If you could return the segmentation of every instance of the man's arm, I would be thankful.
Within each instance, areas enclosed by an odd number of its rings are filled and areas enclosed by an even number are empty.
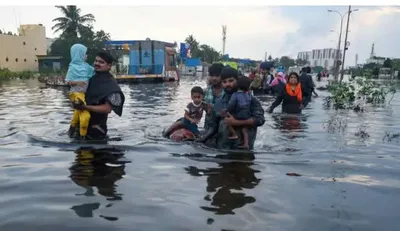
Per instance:
[[[88,82],[80,81],[67,81],[66,83],[70,86],[84,85]]]
[[[99,105],[86,105],[84,106],[84,110],[88,110],[89,111],[98,113],[107,114],[111,112],[112,111],[112,107],[107,101],[105,104]]]
[[[123,99],[120,93],[111,93],[106,99],[104,104],[98,105],[84,105],[82,106],[82,110],[87,110],[93,112],[105,114],[109,114],[113,110],[117,115],[121,116],[122,112]]]

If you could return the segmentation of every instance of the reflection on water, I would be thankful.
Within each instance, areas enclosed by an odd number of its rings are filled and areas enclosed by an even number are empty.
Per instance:
[[[76,155],[75,161],[69,169],[71,173],[70,177],[74,183],[85,189],[84,193],[75,194],[78,196],[84,196],[91,197],[95,196],[93,187],[97,188],[97,192],[109,201],[118,201],[123,199],[123,195],[117,192],[117,187],[116,182],[122,179],[125,174],[125,164],[130,161],[123,161],[119,160],[124,156],[124,153],[116,149],[106,148],[101,149],[85,148],[81,148],[75,151]],[[93,211],[99,209],[101,203],[87,203],[73,206],[70,208],[80,217],[93,217]],[[106,219],[117,220],[117,218],[102,217]]]
[[[244,189],[252,189],[258,185],[261,180],[256,177],[255,173],[259,172],[251,168],[253,163],[232,160],[232,161],[225,163],[219,163],[219,167],[215,168],[211,168],[201,169],[194,166],[190,166],[184,169],[192,176],[207,176],[207,186],[206,190],[208,193],[203,199],[210,202],[210,206],[201,206],[202,210],[210,211],[220,215],[229,214],[235,214],[233,210],[243,207],[247,204],[254,203],[256,199],[250,196],[246,196],[244,192],[234,192],[237,191],[241,191]],[[247,160],[254,160],[254,155],[239,156],[240,154],[232,155],[218,155],[214,157],[217,159],[221,158],[230,160],[230,158],[237,159],[241,157]]]
[[[265,114],[266,124],[259,128],[255,145],[255,154],[227,153],[188,143],[182,144],[169,141],[161,137],[162,130],[184,114],[184,107],[190,100],[190,90],[194,85],[205,87],[205,77],[183,77],[181,83],[170,83],[131,85],[120,85],[127,98],[122,118],[110,113],[109,121],[109,136],[120,138],[109,141],[109,145],[95,145],[88,147],[72,144],[66,134],[72,114],[66,88],[42,88],[36,80],[0,82],[0,221],[0,231],[17,231],[26,229],[47,231],[80,230],[174,230],[359,230],[396,230],[400,225],[398,216],[400,185],[398,178],[400,174],[400,159],[398,153],[400,145],[400,94],[395,95],[390,105],[367,108],[367,113],[356,113],[352,111],[332,111],[323,107],[323,98],[327,93],[321,91],[305,109],[301,115],[287,115],[279,113]],[[258,96],[265,110],[273,100],[272,96]]]
[[[119,159],[124,155],[122,152],[111,149],[99,149],[83,148],[76,151],[77,155],[74,163],[70,168],[71,174],[70,176],[73,182],[87,190],[85,193],[80,195],[93,196],[93,191],[92,187],[96,187],[99,194],[107,198],[107,200],[122,200],[122,195],[117,193],[116,188],[116,182],[121,179],[125,174],[125,162],[120,162]]]

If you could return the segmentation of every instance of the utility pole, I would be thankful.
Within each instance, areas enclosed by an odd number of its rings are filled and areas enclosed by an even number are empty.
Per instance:
[[[343,22],[344,17],[346,14],[350,14],[351,10],[351,6],[349,6],[349,11],[348,11],[343,14],[339,12],[334,10],[328,9],[328,12],[333,12],[339,14],[341,20],[340,23],[340,27],[339,36],[337,53],[335,63],[335,80],[337,83],[339,76],[340,66],[339,62],[341,61],[340,57],[341,47],[341,41]],[[345,49],[347,45],[347,41],[348,23],[347,26],[346,34]],[[354,9],[353,12],[356,11],[358,11],[358,9]],[[342,62],[341,64],[343,68],[344,63]]]
[[[344,71],[345,59],[347,47],[347,41],[348,35],[349,23],[351,12],[351,5],[349,5],[348,14],[346,30],[345,37],[345,43],[343,51],[343,58],[341,72],[340,82],[342,82],[344,75]]]
[[[222,37],[223,45],[222,54],[224,57],[225,53],[226,37],[227,28],[226,24],[225,26],[224,24],[222,27]]]

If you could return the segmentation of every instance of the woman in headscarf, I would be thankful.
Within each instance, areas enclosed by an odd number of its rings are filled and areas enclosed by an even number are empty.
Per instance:
[[[283,72],[278,72],[274,79],[272,81],[270,85],[271,90],[273,94],[277,95],[278,94],[285,88],[286,82],[285,76]]]
[[[282,112],[285,113],[294,114],[301,113],[303,106],[302,102],[303,100],[301,86],[299,79],[299,75],[295,72],[291,72],[289,76],[288,82],[285,87],[277,97],[276,99],[268,109],[267,112],[272,113],[274,109],[282,103]]]

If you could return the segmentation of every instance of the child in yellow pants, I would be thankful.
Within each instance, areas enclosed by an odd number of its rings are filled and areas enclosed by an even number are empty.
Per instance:
[[[71,124],[71,128],[76,128],[78,124],[80,128],[80,136],[85,137],[87,134],[87,130],[90,118],[90,114],[91,113],[86,110],[82,110],[74,109],[73,118],[72,116]],[[85,99],[85,94],[80,92],[71,92],[70,95],[70,101],[79,104],[79,102],[84,102],[82,103],[86,104]]]
[[[94,72],[94,68],[85,62],[87,49],[84,45],[80,44],[74,44],[71,48],[71,60],[67,74],[66,78],[66,82],[71,86],[70,93],[70,101],[78,104],[81,102],[86,104],[85,99],[85,94],[88,84],[89,79],[93,76]],[[80,129],[80,136],[84,138],[87,134],[87,131],[90,119],[90,114],[88,111],[75,109],[71,122],[69,132],[70,137],[74,136],[76,127],[79,125]]]

